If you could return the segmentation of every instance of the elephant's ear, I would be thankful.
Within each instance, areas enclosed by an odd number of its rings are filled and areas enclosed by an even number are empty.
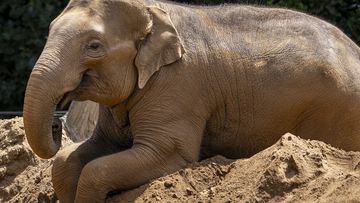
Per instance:
[[[140,46],[138,53],[135,60],[135,64],[138,70],[138,84],[140,89],[144,87],[151,76],[163,66],[170,64],[180,59],[184,53],[184,49],[178,35],[178,33],[173,24],[169,16],[166,12],[159,8],[155,7],[149,7],[148,9],[152,17],[152,26],[150,32]]]

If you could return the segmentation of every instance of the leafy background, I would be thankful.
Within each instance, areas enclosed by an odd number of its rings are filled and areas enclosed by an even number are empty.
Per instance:
[[[32,68],[40,54],[45,43],[48,31],[48,26],[52,20],[57,16],[66,5],[68,0],[2,0],[0,3],[0,28],[1,26],[0,38],[0,111],[9,110],[22,110],[23,100],[26,83]],[[359,45],[360,43],[360,0],[257,0],[179,0],[179,2],[208,5],[227,3],[234,3],[262,5],[276,7],[283,7],[301,11],[311,14],[326,20],[337,26],[342,30]]]

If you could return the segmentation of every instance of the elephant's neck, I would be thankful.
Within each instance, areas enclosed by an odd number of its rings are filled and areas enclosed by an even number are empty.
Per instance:
[[[143,99],[146,93],[150,90],[157,79],[159,72],[159,71],[153,74],[146,84],[142,89],[138,89],[140,88],[136,87],[130,97],[125,101],[126,109],[128,110],[135,106],[139,101]]]

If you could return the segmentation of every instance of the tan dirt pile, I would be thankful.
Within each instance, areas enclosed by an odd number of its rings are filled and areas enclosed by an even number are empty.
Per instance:
[[[360,202],[360,152],[346,152],[329,146],[322,142],[304,140],[290,134],[285,134],[279,141],[269,148],[247,159],[231,160],[218,156],[192,165],[173,174],[154,180],[147,184],[135,189],[117,194],[108,198],[107,202],[241,202],[312,202],[316,201],[325,202]],[[22,118],[16,118],[7,120],[0,120],[0,202],[55,202],[56,198],[51,185],[50,176],[52,160],[43,160],[36,157],[31,151],[24,137]],[[69,139],[63,138],[63,143],[70,144]]]
[[[51,182],[51,172],[52,160],[44,160],[39,158],[32,152],[30,147],[26,141],[22,118],[14,118],[16,119],[0,120],[0,202],[55,202],[56,200]],[[70,140],[63,137],[63,143],[66,144],[70,143]]]

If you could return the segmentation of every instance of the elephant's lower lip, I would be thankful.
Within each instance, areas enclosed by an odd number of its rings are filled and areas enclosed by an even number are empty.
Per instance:
[[[61,110],[64,110],[65,106],[66,108],[68,104],[75,100],[76,101],[81,101],[85,100],[81,97],[81,92],[84,91],[80,88],[78,86],[75,90],[65,93],[64,95],[58,104],[58,108]]]
[[[68,104],[72,101],[72,99],[70,95],[71,95],[69,91],[67,94],[66,92],[58,104],[60,110],[63,110],[67,105]]]
[[[60,100],[58,104],[58,108],[61,110],[62,110],[73,100],[84,100],[81,98],[81,94],[84,90],[84,85],[85,87],[87,82],[88,84],[90,77],[86,72],[85,72],[82,77],[80,84],[73,90],[64,94],[62,98]]]

